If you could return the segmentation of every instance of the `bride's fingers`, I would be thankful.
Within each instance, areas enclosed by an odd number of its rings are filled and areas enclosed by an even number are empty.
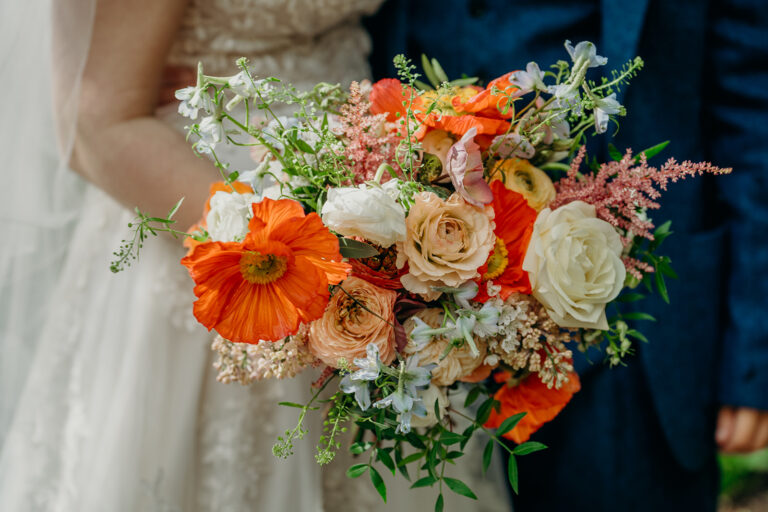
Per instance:
[[[717,424],[715,436],[716,441],[720,449],[723,450],[733,434],[735,418],[735,412],[733,408],[729,407],[722,407],[719,412],[717,420]]]
[[[759,424],[757,429],[757,433],[755,437],[755,449],[757,450],[765,448],[768,444],[768,413],[764,411],[761,415]]]

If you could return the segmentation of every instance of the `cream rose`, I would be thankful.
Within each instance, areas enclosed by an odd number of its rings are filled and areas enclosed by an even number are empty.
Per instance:
[[[581,201],[574,201],[552,211],[548,207],[539,213],[522,267],[528,273],[535,298],[544,306],[552,319],[561,327],[608,329],[604,306],[617,297],[623,286],[626,272],[620,257],[622,246],[619,235],[610,224],[596,217],[594,206]]]
[[[232,192],[217,191],[210,199],[210,210],[205,219],[207,231],[213,241],[230,242],[242,239],[248,231],[248,224],[252,214],[251,205],[256,199],[255,195],[247,193],[243,194]]]
[[[378,347],[381,360],[385,365],[390,363],[395,359],[394,306],[397,295],[394,291],[382,289],[358,277],[349,277],[344,281],[331,298],[323,316],[310,324],[308,336],[308,346],[311,353],[331,367],[339,367],[339,359],[344,358],[350,365],[357,358],[365,358],[368,344],[373,343]]]
[[[432,192],[422,192],[414,196],[414,203],[406,220],[406,241],[397,243],[397,267],[402,268],[408,263],[409,273],[401,277],[401,282],[406,289],[421,296],[427,300],[434,300],[442,294],[433,287],[457,287],[463,283],[478,276],[477,269],[484,264],[495,242],[493,212],[491,207],[475,207],[465,202],[458,194],[454,194],[444,201]]]
[[[384,247],[390,246],[396,242],[405,240],[405,210],[384,188],[361,185],[357,187],[351,187],[329,188],[327,199],[322,208],[321,214],[324,224],[330,229],[345,236],[358,236]],[[387,184],[391,188],[396,181],[391,179]]]
[[[405,348],[406,354],[419,354],[419,366],[431,364],[437,364],[436,368],[431,371],[432,383],[439,386],[448,386],[461,379],[471,374],[482,364],[487,352],[486,343],[481,340],[475,340],[479,352],[477,356],[473,356],[470,346],[466,342],[463,346],[453,348],[444,358],[443,355],[450,344],[448,340],[443,337],[435,337],[423,347],[419,349],[418,345],[410,338],[410,334],[417,325],[413,317],[418,318],[434,329],[442,326],[443,316],[442,308],[429,308],[419,311],[412,317],[406,320],[404,328],[409,337],[408,343]]]

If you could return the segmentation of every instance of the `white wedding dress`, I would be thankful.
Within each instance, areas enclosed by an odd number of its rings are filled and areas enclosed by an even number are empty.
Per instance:
[[[391,510],[427,510],[434,506],[435,490],[406,491],[407,486],[388,477],[390,504],[384,507],[366,476],[351,482],[344,473],[352,458],[341,452],[335,462],[321,470],[314,460],[314,446],[320,432],[319,415],[312,417],[307,438],[297,442],[295,454],[287,460],[276,459],[270,450],[278,435],[295,425],[297,410],[276,405],[280,400],[305,401],[314,375],[307,373],[294,380],[266,381],[247,387],[216,383],[210,335],[192,316],[192,282],[179,262],[184,253],[178,242],[160,238],[147,241],[139,262],[116,276],[109,272],[110,255],[127,235],[131,214],[95,187],[88,186],[60,275],[25,386],[0,454],[0,512],[121,512]],[[321,81],[345,83],[368,76],[367,56],[371,43],[359,24],[360,15],[374,11],[381,0],[192,0],[167,63],[194,68],[201,59],[208,74],[235,74],[234,59],[245,55],[258,76],[278,76],[302,89]],[[481,503],[447,495],[447,510],[508,510],[502,486],[479,478],[479,458],[476,453],[458,472],[482,499]],[[185,123],[172,104],[159,110],[158,116],[181,129]],[[230,151],[222,156],[244,171],[247,157]]]

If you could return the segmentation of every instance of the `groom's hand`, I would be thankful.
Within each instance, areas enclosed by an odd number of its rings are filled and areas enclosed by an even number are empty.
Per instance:
[[[768,412],[744,407],[738,408],[723,406],[719,412],[715,437],[720,450],[725,453],[749,453],[768,446]]]

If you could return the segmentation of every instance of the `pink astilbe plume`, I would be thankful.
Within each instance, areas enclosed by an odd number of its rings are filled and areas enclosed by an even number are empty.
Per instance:
[[[658,200],[668,184],[690,176],[701,175],[705,173],[724,174],[731,172],[729,168],[723,169],[706,162],[696,163],[689,161],[679,163],[671,157],[661,168],[649,167],[645,154],[640,155],[639,164],[635,161],[629,148],[621,160],[602,164],[598,172],[593,174],[579,174],[579,168],[585,156],[585,149],[583,145],[572,162],[566,177],[562,178],[556,185],[557,195],[550,207],[554,209],[573,201],[579,200],[595,206],[597,217],[607,221],[618,229],[625,247],[631,245],[634,236],[643,237],[653,241],[654,222],[644,216],[637,215],[639,211],[661,208]],[[625,257],[624,261],[627,271],[636,277],[641,278],[643,272],[653,272],[653,267],[646,263],[633,258]]]
[[[342,133],[347,140],[344,154],[350,163],[356,176],[355,181],[359,183],[373,179],[380,165],[394,161],[398,138],[385,130],[386,114],[369,114],[369,101],[363,97],[359,83],[352,81],[348,102],[340,108],[341,114]],[[390,175],[385,173],[381,181],[382,183],[390,179]]]

